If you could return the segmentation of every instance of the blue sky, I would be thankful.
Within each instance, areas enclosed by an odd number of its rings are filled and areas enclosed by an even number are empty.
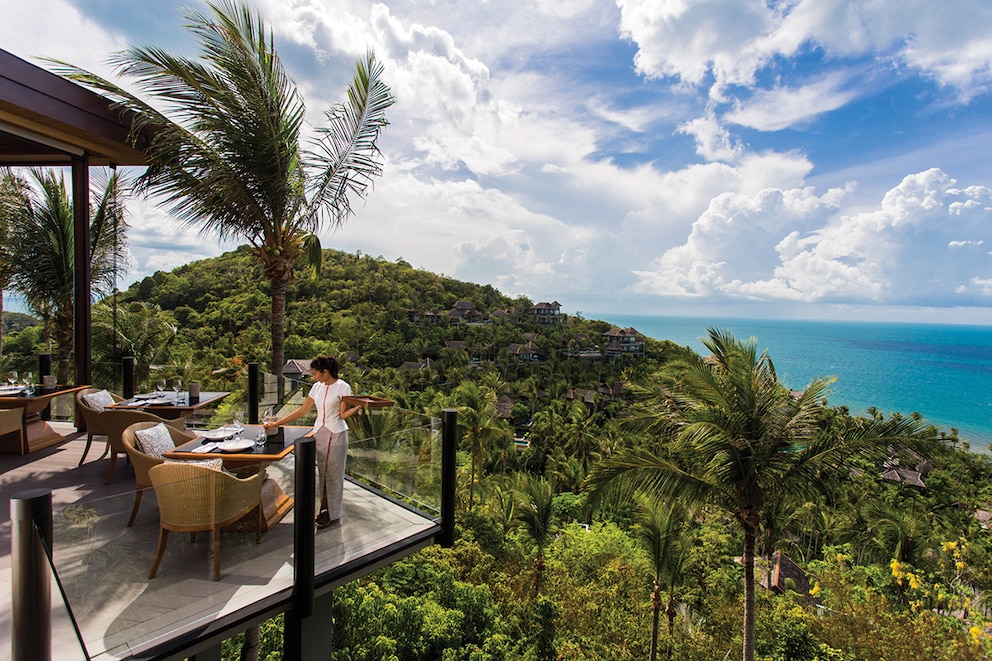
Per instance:
[[[266,0],[255,3],[275,33],[277,47],[307,102],[310,121],[319,124],[323,109],[340,100],[356,58],[372,47],[382,61],[397,101],[381,143],[386,173],[344,228],[321,235],[325,246],[371,254],[540,300],[558,300],[568,312],[887,320],[940,321],[992,324],[992,16],[989,0],[877,0],[872,3],[836,0],[522,0],[512,3],[439,0]],[[172,2],[116,0],[1,0],[0,46],[24,58],[56,57],[108,75],[106,56],[131,44],[152,44],[192,56],[194,47]],[[130,272],[122,283],[227,249],[210,236],[181,231],[154,203],[133,201]]]

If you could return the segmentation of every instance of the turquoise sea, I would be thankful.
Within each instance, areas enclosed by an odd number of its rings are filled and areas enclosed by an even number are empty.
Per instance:
[[[856,415],[873,406],[885,412],[919,413],[942,429],[957,428],[962,439],[976,451],[988,452],[992,436],[992,327],[924,324],[730,319],[620,315],[588,313],[585,318],[602,319],[622,327],[631,326],[646,336],[687,345],[699,353],[708,353],[699,340],[709,327],[725,329],[739,338],[756,337],[760,349],[767,350],[782,382],[793,389],[801,389],[813,379],[830,376],[837,377],[829,396],[830,405],[846,405]]]

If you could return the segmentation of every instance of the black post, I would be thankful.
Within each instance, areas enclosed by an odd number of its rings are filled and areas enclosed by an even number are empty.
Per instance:
[[[258,424],[259,420],[260,380],[260,371],[258,362],[248,362],[248,424]]]
[[[444,547],[452,547],[454,542],[455,530],[456,460],[457,442],[457,411],[453,409],[444,409],[442,413],[441,484],[441,531],[436,538],[437,542]]]
[[[38,374],[38,383],[42,384],[40,392],[44,393],[48,392],[44,389],[45,377],[51,375],[51,371],[52,361],[50,353],[43,353],[38,356],[39,363]],[[51,419],[50,405],[46,405],[44,409],[39,414],[40,418],[47,421]]]
[[[51,376],[52,358],[51,353],[43,353],[38,355],[39,363],[38,378],[40,383],[44,384],[44,376]]]
[[[38,488],[16,494],[11,500],[11,572],[12,608],[11,621],[12,661],[51,661],[51,598],[49,558],[45,548],[51,548],[53,536],[52,498],[50,490]]]
[[[316,492],[315,470],[316,466],[316,453],[315,440],[311,438],[299,438],[295,443],[296,476],[295,481],[294,528],[294,571],[293,606],[284,616],[284,659],[302,659],[304,647],[304,621],[312,615],[314,607],[315,583],[315,531],[314,524]]]
[[[74,376],[76,385],[92,384],[92,343],[90,234],[89,153],[84,153],[81,157],[73,156],[71,160],[71,171],[73,214],[74,296],[73,306],[74,316]]]
[[[130,399],[134,397],[135,391],[136,357],[122,357],[122,396],[126,399]]]

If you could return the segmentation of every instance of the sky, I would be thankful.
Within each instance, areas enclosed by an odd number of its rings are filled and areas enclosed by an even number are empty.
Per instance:
[[[992,3],[987,0],[532,0],[459,2],[451,0],[258,0],[255,5],[274,34],[277,50],[304,97],[311,126],[321,126],[324,110],[342,100],[356,60],[373,48],[396,100],[380,143],[386,171],[343,228],[321,231],[323,246],[394,260],[538,301],[558,301],[565,312],[593,318],[609,314],[873,320],[992,324],[992,30]],[[0,0],[0,47],[33,62],[52,56],[111,77],[108,56],[130,45],[152,45],[193,57],[197,46],[183,26],[183,10],[170,0]],[[122,285],[234,247],[180,227],[148,199],[130,202],[130,260]]]

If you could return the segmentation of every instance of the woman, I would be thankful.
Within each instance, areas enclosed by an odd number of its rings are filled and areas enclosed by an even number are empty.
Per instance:
[[[316,403],[317,415],[314,424],[314,433],[321,493],[320,508],[315,522],[318,528],[326,528],[339,522],[342,512],[344,472],[348,441],[346,420],[363,408],[359,406],[348,407],[343,398],[351,394],[351,385],[338,377],[339,365],[334,357],[320,356],[311,361],[310,372],[315,382],[303,403],[296,409],[279,420],[264,422],[266,428],[287,424],[306,414]]]

